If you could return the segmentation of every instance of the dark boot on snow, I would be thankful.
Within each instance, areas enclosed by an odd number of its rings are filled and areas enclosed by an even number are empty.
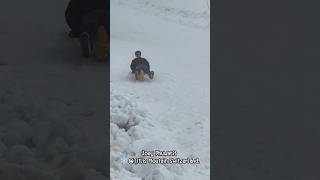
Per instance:
[[[153,79],[154,75],[154,71],[150,71],[149,75],[148,73],[150,79]]]
[[[89,33],[85,32],[83,32],[82,34],[81,32],[80,38],[80,42],[82,50],[82,53],[84,57],[88,57],[87,58],[92,56],[92,44],[91,39]]]

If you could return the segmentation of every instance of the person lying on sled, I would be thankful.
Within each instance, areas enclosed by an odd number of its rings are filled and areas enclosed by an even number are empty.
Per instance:
[[[150,79],[153,79],[154,73],[154,71],[150,71],[150,65],[148,61],[144,58],[141,57],[141,51],[136,51],[135,54],[136,58],[132,60],[130,67],[132,71],[132,73],[136,74],[140,72],[140,70],[143,70],[144,73],[148,75]]]

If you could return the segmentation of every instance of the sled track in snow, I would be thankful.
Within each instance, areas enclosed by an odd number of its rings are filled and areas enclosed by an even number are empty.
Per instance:
[[[136,10],[143,11],[144,13],[156,16],[168,21],[180,24],[186,26],[196,28],[204,29],[208,29],[210,26],[210,15],[209,10],[207,11],[197,12],[190,10],[182,9],[178,9],[173,7],[157,5],[157,4],[143,0],[117,0],[117,3],[121,5],[129,6]]]

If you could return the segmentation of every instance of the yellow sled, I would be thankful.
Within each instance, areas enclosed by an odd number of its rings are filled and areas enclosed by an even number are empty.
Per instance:
[[[135,72],[135,79],[140,81],[144,81],[145,77],[143,76],[145,75],[143,70],[138,71],[140,72]]]
[[[135,72],[135,79],[140,81],[144,81],[145,79],[145,74],[143,70],[141,69],[140,68],[139,72]],[[150,74],[148,74],[149,79],[151,79],[152,80],[154,76],[154,71],[150,71]]]
[[[138,80],[140,81],[144,81],[145,77],[143,76],[145,75],[143,70],[140,70],[139,74],[138,75]]]
[[[95,46],[95,51],[94,53],[98,60],[102,61],[106,61],[108,56],[109,56],[109,36],[107,32],[107,31],[104,26],[99,26],[97,33],[97,36]]]

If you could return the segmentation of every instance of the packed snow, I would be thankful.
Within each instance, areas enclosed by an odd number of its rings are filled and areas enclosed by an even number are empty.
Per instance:
[[[111,93],[110,148],[110,171],[112,180],[192,180],[197,179],[206,180],[210,179],[210,91],[210,48],[209,17],[210,12],[207,0],[111,0],[111,42],[110,83]],[[146,158],[140,154],[142,150],[152,151],[157,150],[170,151],[175,150],[179,158],[199,159],[200,163],[188,164],[171,164],[167,163],[153,164],[135,164],[129,163],[129,159],[136,158]],[[155,71],[154,81],[147,79],[143,82],[135,81],[130,71],[130,64],[136,50],[142,50],[142,56],[149,60],[151,69]]]

